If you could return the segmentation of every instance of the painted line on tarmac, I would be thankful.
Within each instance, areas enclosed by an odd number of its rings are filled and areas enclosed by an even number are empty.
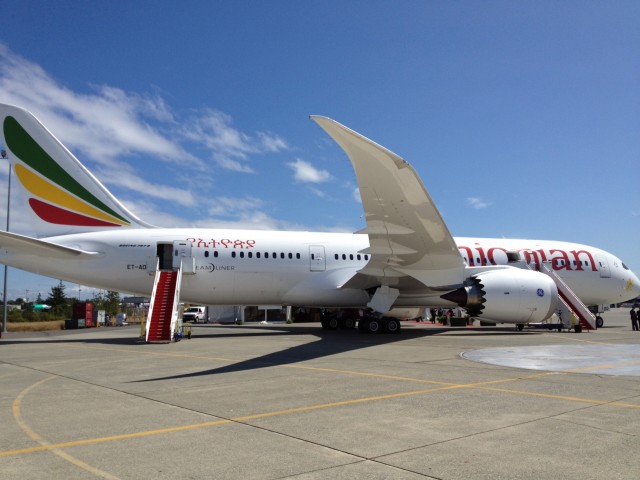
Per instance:
[[[21,404],[23,399],[30,391],[46,382],[60,377],[53,375],[41,380],[35,383],[21,391],[12,404],[12,411],[14,418],[19,426],[28,437],[40,444],[42,450],[48,450],[77,467],[97,476],[111,480],[119,480],[119,478],[86,463],[61,450],[60,447],[51,444],[29,426],[22,417],[21,412]],[[1,457],[3,452],[0,452]]]
[[[491,387],[477,386],[476,388],[480,390],[493,391],[497,392],[536,397],[561,400],[580,403],[603,406],[610,406],[631,409],[640,409],[640,405],[636,404],[632,404],[614,401],[605,401],[578,397],[574,397],[551,394],[547,394],[536,392],[531,392],[509,389],[504,389]]]
[[[337,407],[395,398],[405,397],[458,388],[458,384],[421,390],[369,397],[295,408],[255,414],[194,424],[150,430],[118,435],[51,444],[47,443],[36,433],[26,426],[39,440],[40,446],[4,451],[0,451],[0,457],[32,453],[59,449],[103,443],[122,440],[141,438],[149,436],[178,432],[237,423],[249,425],[244,422],[258,419]],[[44,382],[40,381],[24,390],[20,395],[26,394],[30,390]],[[57,377],[50,377],[46,380]]]
[[[636,405],[619,402],[613,402],[591,399],[496,388],[488,385],[523,380],[551,375],[555,373],[539,373],[524,377],[519,377],[466,384],[445,384],[438,382],[440,386],[412,391],[320,404],[241,416],[229,419],[223,419],[199,423],[104,437],[50,444],[32,430],[20,418],[20,403],[26,394],[38,386],[54,377],[49,377],[34,384],[22,391],[14,403],[14,416],[23,429],[33,439],[39,442],[40,446],[4,451],[0,451],[0,457],[26,454],[43,451],[52,451],[58,455],[60,449],[159,435],[237,423],[249,425],[248,421],[272,417],[359,404],[377,401],[427,394],[442,391],[461,389],[474,389],[530,396],[596,405],[612,406],[626,408],[640,409],[640,405]],[[110,474],[98,470],[70,456],[71,462],[94,473],[100,472],[106,476]],[[323,369],[338,373],[359,374],[358,372]],[[395,377],[387,375],[379,375],[384,378],[406,379],[406,377]],[[419,382],[429,382],[418,379],[410,379]],[[379,376],[376,374],[367,374],[367,376]],[[104,478],[116,478],[111,476]]]

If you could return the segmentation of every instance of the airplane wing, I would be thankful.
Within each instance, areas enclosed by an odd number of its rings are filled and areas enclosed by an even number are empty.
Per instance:
[[[3,263],[2,258],[7,255],[32,255],[40,257],[44,260],[48,259],[83,258],[90,258],[100,254],[95,252],[89,252],[72,248],[14,233],[4,231],[0,231],[0,263]]]
[[[405,291],[429,288],[436,290],[446,290],[462,285],[464,277],[464,261],[453,238],[433,201],[415,170],[399,156],[354,131],[327,117],[314,116],[310,117],[331,136],[346,153],[354,167],[365,213],[366,228],[355,233],[369,234],[370,247],[362,252],[370,254],[371,258],[367,265],[342,287],[367,288],[378,285],[384,285]]]

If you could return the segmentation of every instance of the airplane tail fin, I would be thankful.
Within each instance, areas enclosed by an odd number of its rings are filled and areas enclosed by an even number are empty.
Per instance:
[[[36,218],[34,226],[36,236],[40,237],[100,230],[134,227],[153,227],[138,218],[116,199],[92,173],[43,125],[30,112],[15,106],[0,104],[0,155],[3,162],[11,162],[15,169],[16,176],[26,192],[27,208],[33,212]]]

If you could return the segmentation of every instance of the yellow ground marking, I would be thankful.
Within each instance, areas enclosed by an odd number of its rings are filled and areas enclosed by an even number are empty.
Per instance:
[[[628,362],[613,363],[607,364],[590,366],[577,368],[568,370],[563,370],[559,373],[577,373],[583,371],[598,370],[602,370],[621,367],[621,366],[640,365],[640,361],[630,361]]]
[[[612,402],[578,397],[574,397],[551,394],[547,394],[535,392],[531,392],[509,389],[503,389],[491,387],[477,386],[475,388],[482,390],[491,391],[521,395],[562,400],[573,402],[606,406],[613,406],[631,409],[640,409],[640,405],[618,402]]]
[[[461,387],[458,385],[453,385],[428,389],[369,397],[294,408],[248,415],[232,418],[166,428],[150,430],[118,435],[50,444],[43,441],[40,436],[25,425],[31,438],[42,444],[37,446],[5,451],[0,451],[0,457],[52,450],[88,445],[123,440],[140,438],[150,436],[237,423],[243,423],[248,421],[271,417],[350,405],[369,402],[417,395]],[[30,390],[47,380],[56,377],[50,377],[42,381],[38,382],[24,390],[20,395],[26,394]]]
[[[595,405],[600,405],[634,409],[640,409],[640,405],[591,399],[492,387],[489,385],[539,378],[560,373],[572,373],[581,369],[569,370],[561,372],[543,372],[525,376],[479,382],[468,384],[459,384],[384,374],[299,365],[273,365],[265,362],[265,366],[271,366],[348,375],[360,376],[438,385],[433,388],[320,404],[249,415],[200,423],[111,436],[52,444],[48,443],[22,421],[20,414],[20,403],[28,392],[54,376],[38,382],[22,391],[14,403],[14,418],[29,437],[40,443],[40,446],[4,451],[0,451],[0,457],[44,451],[52,451],[58,455],[60,449],[150,436],[243,422],[258,419],[370,402],[426,394],[441,391],[460,389],[474,389],[560,400]],[[63,345],[68,346],[114,351],[125,353],[222,361],[227,362],[247,361],[230,358],[160,352],[146,352],[82,345]],[[92,471],[100,472],[108,478],[115,478],[70,456],[71,462],[83,468],[87,467]],[[615,363],[588,368],[611,368]],[[632,365],[640,362],[625,362]]]
[[[40,444],[40,449],[44,450],[48,450],[72,464],[97,476],[111,480],[117,480],[119,478],[92,466],[80,460],[61,450],[60,447],[51,444],[29,426],[23,419],[21,413],[21,404],[22,400],[28,392],[46,382],[58,377],[54,376],[50,376],[33,384],[25,389],[17,396],[12,405],[12,412],[15,419],[22,430],[33,440]],[[0,452],[2,457],[4,452]]]
[[[640,409],[640,405],[636,405],[619,402],[610,402],[599,400],[497,388],[488,386],[495,384],[537,378],[554,374],[549,372],[533,374],[528,376],[494,380],[465,384],[458,384],[439,382],[386,375],[371,374],[366,372],[345,371],[334,369],[319,369],[311,366],[311,370],[319,370],[331,372],[371,376],[392,379],[405,380],[429,383],[435,383],[442,386],[412,391],[396,393],[293,408],[212,421],[118,435],[51,444],[47,442],[22,421],[20,414],[20,402],[29,391],[54,377],[49,377],[32,385],[21,392],[14,403],[14,417],[23,430],[34,440],[38,441],[39,446],[5,451],[0,451],[0,457],[46,451],[53,451],[74,464],[107,478],[115,478],[88,465],[60,451],[60,449],[108,442],[140,438],[150,436],[244,422],[265,418],[358,404],[457,389],[475,389],[561,400],[596,405],[615,406],[625,408]]]

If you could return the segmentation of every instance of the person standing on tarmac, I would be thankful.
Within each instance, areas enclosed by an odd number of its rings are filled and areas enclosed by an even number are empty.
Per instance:
[[[638,331],[639,329],[638,318],[638,314],[635,310],[636,306],[633,306],[630,311],[630,314],[632,326],[632,330],[634,331]]]

